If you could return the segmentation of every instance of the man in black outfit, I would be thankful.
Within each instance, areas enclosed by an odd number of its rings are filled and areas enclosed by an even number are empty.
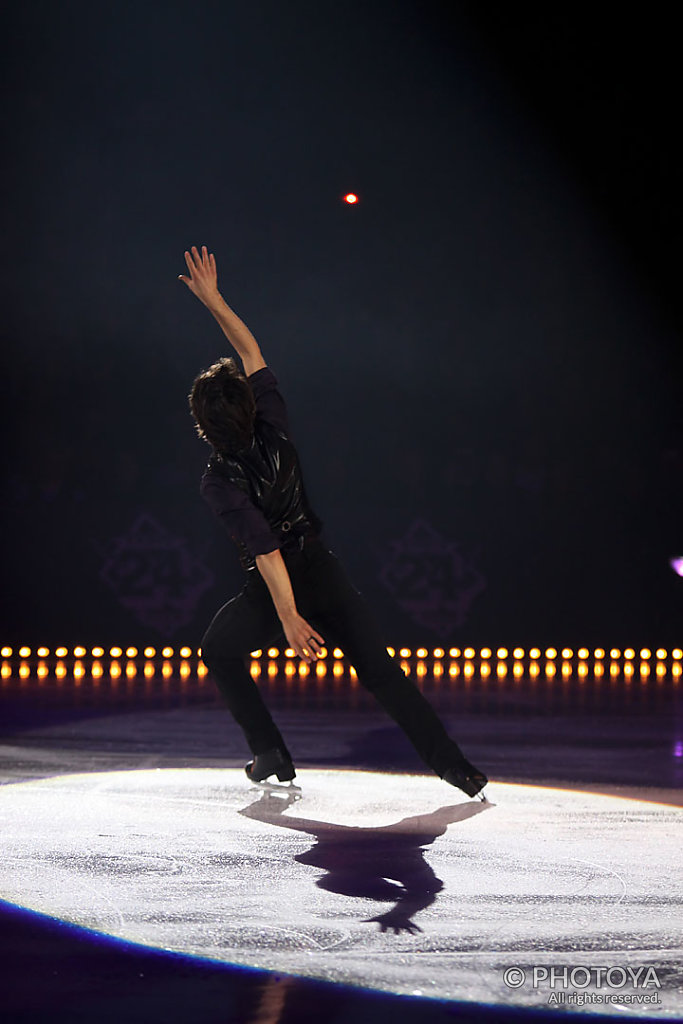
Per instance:
[[[295,778],[291,755],[246,667],[250,651],[268,646],[284,634],[290,647],[309,665],[321,656],[326,642],[343,650],[363,684],[407,735],[424,762],[444,780],[475,797],[489,780],[468,761],[446,732],[434,709],[392,658],[367,605],[347,577],[340,562],[319,538],[322,525],[307,500],[297,454],[290,437],[286,407],[273,372],[267,367],[255,338],[218,292],[215,257],[204,247],[184,252],[190,276],[178,276],[213,315],[244,364],[243,375],[233,359],[223,358],[194,379],[189,403],[199,434],[214,450],[202,479],[200,491],[236,542],[247,580],[241,592],[218,611],[202,640],[202,655],[254,755],[245,770],[250,779],[260,782],[275,774],[281,782]]]

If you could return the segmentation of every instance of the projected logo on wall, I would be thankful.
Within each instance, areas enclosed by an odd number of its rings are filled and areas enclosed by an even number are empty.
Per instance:
[[[389,543],[393,553],[380,571],[379,578],[392,594],[400,607],[417,623],[444,638],[464,624],[475,599],[486,587],[486,579],[476,566],[473,554],[464,554],[457,543],[447,541],[425,520],[416,520],[401,540]]]
[[[170,636],[179,628],[190,622],[201,595],[213,584],[214,578],[210,570],[193,556],[183,538],[175,536],[149,515],[141,514],[129,531],[111,542],[106,553],[106,559],[100,573],[101,578],[116,594],[121,604],[133,613],[140,622],[157,630],[164,636]]]

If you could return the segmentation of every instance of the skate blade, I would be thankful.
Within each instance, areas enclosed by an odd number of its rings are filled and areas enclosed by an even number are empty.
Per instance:
[[[295,784],[291,780],[287,783],[271,782],[266,779],[262,781],[251,780],[252,786],[266,792],[279,793],[286,795],[301,794],[301,787]]]

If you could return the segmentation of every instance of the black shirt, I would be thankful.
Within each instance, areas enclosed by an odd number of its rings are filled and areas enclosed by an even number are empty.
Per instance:
[[[242,463],[259,465],[259,454],[265,452],[273,474],[282,464],[290,467],[287,475],[290,509],[293,500],[306,523],[305,529],[299,524],[299,532],[319,533],[323,525],[307,503],[296,452],[291,441],[287,409],[274,374],[267,366],[247,377],[254,395],[256,410],[252,448],[241,461],[239,454],[225,461],[214,455],[204,473],[200,484],[200,493],[223,523],[239,550],[244,569],[253,569],[255,555],[268,553],[282,547],[287,538],[288,522],[283,525],[278,502],[278,494],[271,491],[269,499],[259,504],[260,487],[249,486],[249,474],[244,475]]]

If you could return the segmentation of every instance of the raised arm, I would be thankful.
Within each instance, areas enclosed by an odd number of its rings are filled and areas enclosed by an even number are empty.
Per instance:
[[[185,251],[185,257],[190,277],[179,275],[178,279],[184,282],[190,290],[206,307],[218,322],[223,332],[241,359],[247,376],[266,366],[258,344],[247,326],[227,304],[218,290],[216,262],[213,253],[208,253],[206,246],[202,246],[201,256],[194,245],[190,251]]]

